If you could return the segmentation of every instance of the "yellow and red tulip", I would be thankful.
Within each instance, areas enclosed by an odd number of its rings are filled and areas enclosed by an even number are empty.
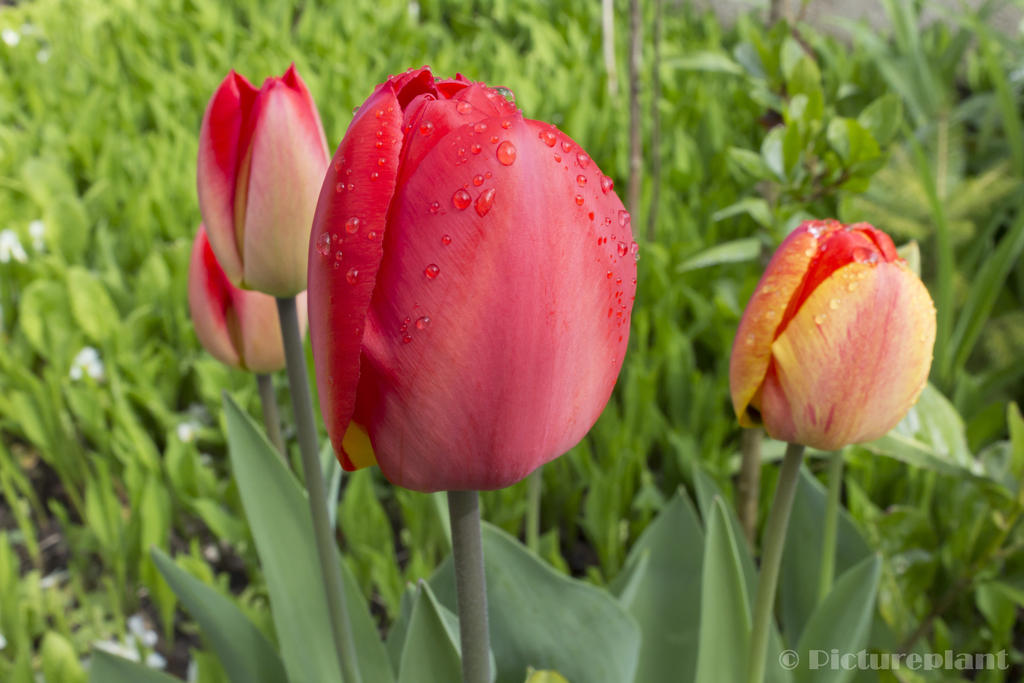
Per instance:
[[[197,336],[204,347],[216,358],[227,365],[256,372],[271,372],[284,368],[285,360],[276,303],[273,297],[259,292],[241,290],[231,284],[218,262],[209,243],[207,232],[201,223],[194,241],[189,268],[188,289],[189,308]],[[299,312],[300,330],[306,325],[305,292],[297,296],[297,308]]]
[[[359,108],[328,170],[315,215],[309,253],[310,328],[322,414],[339,459],[348,469],[373,463],[374,456],[365,445],[367,434],[377,462],[391,482],[416,490],[492,489],[510,485],[575,445],[593,425],[610,396],[626,351],[636,274],[630,219],[607,179],[581,147],[551,125],[527,119],[497,91],[462,78],[438,80],[424,67],[389,79]]]
[[[306,288],[307,244],[314,208],[329,158],[325,135],[314,101],[293,64],[281,78],[268,78],[258,90],[245,78],[232,70],[211,98],[201,125],[197,170],[197,184],[200,208],[213,250],[232,284],[247,289],[253,289],[279,297],[293,296]]]
[[[936,331],[935,308],[923,283],[898,256],[889,236],[865,223],[843,225],[833,220],[805,222],[786,238],[775,253],[744,311],[731,353],[730,386],[734,408],[743,427],[763,422],[769,436],[827,451],[881,437],[900,421],[917,399],[927,381]]]

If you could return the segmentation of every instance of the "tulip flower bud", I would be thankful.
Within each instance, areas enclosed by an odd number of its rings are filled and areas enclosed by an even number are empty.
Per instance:
[[[346,469],[373,463],[373,456],[347,428],[362,424],[382,471],[394,483],[420,491],[499,488],[512,484],[576,444],[593,425],[610,396],[626,350],[637,271],[629,217],[607,178],[579,146],[551,125],[527,119],[498,91],[464,79],[438,80],[424,67],[389,79],[359,108],[328,170],[315,215],[310,248],[309,283],[311,335],[322,413],[337,454]]]
[[[742,316],[731,354],[730,387],[735,411],[743,427],[763,422],[769,436],[827,451],[880,437],[897,424],[916,401],[927,381],[936,331],[935,308],[925,286],[898,255],[889,236],[865,223],[845,226],[834,220],[806,221],[787,237],[773,256]]]
[[[317,197],[329,159],[323,127],[311,95],[292,65],[281,78],[268,78],[259,90],[232,70],[211,98],[203,119],[200,133],[197,172],[199,204],[213,250],[232,284],[247,289],[253,289],[278,297],[293,296],[306,288],[308,236]]]
[[[286,365],[276,303],[273,297],[258,292],[241,290],[233,286],[225,275],[212,250],[205,228],[201,223],[193,244],[189,269],[188,292],[190,312],[200,343],[216,358],[227,365],[256,372],[271,372],[281,369]],[[306,323],[305,292],[297,296],[297,308],[299,312],[300,330],[304,330]]]

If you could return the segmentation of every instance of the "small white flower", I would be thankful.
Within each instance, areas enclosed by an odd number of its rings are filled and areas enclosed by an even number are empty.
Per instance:
[[[45,590],[59,586],[67,576],[67,572],[63,570],[58,570],[44,576],[39,582],[39,587]]]
[[[194,442],[200,425],[194,421],[191,420],[177,424],[176,432],[178,439],[183,443],[190,443]]]
[[[46,230],[45,223],[41,220],[37,219],[30,222],[28,228],[29,234],[32,240],[34,250],[40,252],[45,250],[45,243],[44,238]]]
[[[39,49],[36,55],[36,59],[40,64],[44,64],[48,62],[51,56],[51,52],[49,48],[44,47]]]
[[[4,28],[0,34],[0,39],[9,46],[13,47],[19,44],[21,36],[17,31],[11,28]]]
[[[97,350],[93,347],[87,346],[80,350],[73,360],[71,369],[69,373],[72,380],[80,380],[86,373],[98,382],[102,382],[105,376],[105,368]]]
[[[413,0],[408,3],[407,7],[407,11],[409,16],[414,22],[419,20],[420,14],[420,4],[415,0]]]
[[[166,660],[163,656],[156,652],[152,652],[147,655],[145,664],[150,668],[161,670],[165,669],[167,664]]]
[[[135,614],[127,619],[127,625],[130,632],[148,648],[153,648],[159,639],[156,631],[148,627],[144,616],[140,614]]]
[[[27,261],[27,254],[22,246],[17,234],[12,229],[6,229],[0,232],[0,263],[7,263],[13,260],[23,263]]]
[[[6,647],[7,643],[6,638],[2,635],[4,634],[0,633],[0,650],[2,650]]]
[[[95,642],[93,645],[95,649],[99,649],[114,655],[136,662],[140,661],[139,653],[134,643],[134,638],[130,636],[123,642],[118,640],[110,639]]]

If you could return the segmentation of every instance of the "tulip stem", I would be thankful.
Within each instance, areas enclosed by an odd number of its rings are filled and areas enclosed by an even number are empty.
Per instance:
[[[269,440],[285,461],[287,466],[287,457],[281,432],[279,414],[271,375],[267,373],[256,373],[256,376],[264,423]]]
[[[447,495],[452,536],[453,553],[462,660],[463,683],[490,683],[490,654],[486,586],[485,581],[478,493],[474,491],[449,491]]]
[[[773,502],[765,527],[762,546],[762,555],[754,607],[749,659],[747,663],[747,683],[763,683],[765,670],[768,639],[772,623],[774,603],[782,554],[791,510],[804,451],[804,445],[789,443],[780,470]]]
[[[324,483],[318,452],[316,427],[302,341],[299,328],[295,297],[277,298],[278,313],[283,336],[289,384],[299,441],[304,477],[313,524],[320,566],[335,644],[336,653],[345,683],[361,683],[352,631],[346,608],[336,542],[331,530]]]
[[[761,447],[763,436],[763,431],[760,427],[744,428],[741,434],[741,462],[737,485],[738,508],[739,518],[749,545],[752,551],[756,543],[757,522],[759,507],[760,475],[761,463]]]
[[[839,502],[842,484],[844,460],[842,451],[836,451],[830,455],[828,471],[828,484],[822,542],[822,559],[820,568],[818,592],[818,604],[822,603],[831,590],[835,572],[835,567]]]
[[[534,554],[539,554],[540,520],[540,509],[543,484],[542,471],[544,467],[539,467],[527,477],[527,503],[525,525],[525,536],[527,548]]]

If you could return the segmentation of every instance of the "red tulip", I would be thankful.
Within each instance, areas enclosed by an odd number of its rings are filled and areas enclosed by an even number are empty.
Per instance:
[[[437,81],[426,67],[388,79],[358,110],[328,170],[314,219],[309,264],[311,335],[322,413],[340,461],[348,469],[373,463],[373,452],[342,440],[350,423],[364,426],[378,463],[391,482],[416,490],[492,489],[507,486],[574,446],[592,426],[608,400],[626,351],[636,271],[630,221],[610,182],[578,145],[552,126],[527,119],[497,91],[462,78]]]
[[[292,65],[281,78],[268,78],[258,91],[243,76],[231,71],[211,98],[203,119],[199,142],[197,180],[200,209],[209,233],[210,242],[229,279],[237,286],[281,297],[292,296],[306,288],[307,243],[316,199],[329,158],[325,135],[312,97]]]
[[[257,372],[271,372],[281,369],[286,365],[275,300],[271,296],[258,292],[241,290],[233,286],[224,273],[211,248],[205,227],[201,224],[193,244],[189,270],[189,307],[197,335],[203,345],[215,358],[228,365]],[[297,307],[299,311],[300,329],[304,329],[306,321],[305,293],[298,295]]]
[[[865,223],[845,226],[834,220],[804,222],[781,244],[767,267],[742,317],[732,351],[730,373],[732,400],[741,425],[750,426],[762,421],[768,434],[777,439],[827,450],[879,438],[897,424],[915,402],[927,382],[936,330],[935,308],[925,286],[898,255],[889,236]]]

